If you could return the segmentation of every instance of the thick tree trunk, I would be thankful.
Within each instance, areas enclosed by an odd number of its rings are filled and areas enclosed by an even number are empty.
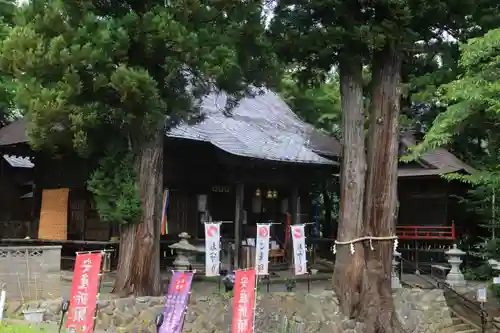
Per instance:
[[[351,58],[340,62],[340,81],[342,112],[342,151],[340,207],[340,214],[337,237],[338,241],[348,241],[360,237],[363,226],[363,212],[365,184],[365,172],[366,168],[365,147],[362,69],[361,61],[357,62]],[[335,292],[338,298],[342,312],[346,315],[353,318],[358,316],[362,287],[361,283],[364,263],[362,243],[355,243],[355,253],[351,254],[349,245],[338,245],[333,279]]]
[[[140,224],[123,226],[121,230],[119,261],[117,275],[114,292],[120,294],[132,294],[140,296],[150,295],[155,296],[161,294],[160,267],[160,250],[159,246],[160,236],[160,227],[161,201],[163,182],[163,132],[159,132],[154,141],[141,148],[136,165],[136,169],[142,205],[142,219]]]
[[[352,59],[340,65],[342,108],[343,149],[342,164],[340,217],[337,239],[341,241],[349,241],[362,236],[389,236],[394,235],[397,200],[398,120],[400,109],[400,82],[401,58],[393,48],[388,47],[375,55],[372,70],[372,84],[370,114],[370,129],[368,137],[367,158],[365,154],[365,140],[361,70],[361,66]],[[393,241],[372,241],[372,251],[368,242],[355,242],[355,253],[351,254],[349,245],[337,245],[337,255],[334,274],[334,286],[342,312],[346,315],[364,322],[366,333],[391,333],[400,331],[400,325],[395,315],[390,281],[393,246]]]
[[[368,150],[364,217],[365,221],[364,234],[381,237],[394,235],[397,204],[397,181],[399,132],[398,121],[400,110],[401,56],[392,46],[388,46],[383,50],[374,56],[372,75],[372,86],[370,112],[370,127],[368,141]],[[399,324],[394,311],[391,286],[391,266],[393,250],[393,241],[373,241],[373,251],[369,246],[365,246],[364,251],[366,266],[366,282],[363,287],[362,298],[362,311],[361,316],[368,328],[367,333],[390,333],[399,331]]]

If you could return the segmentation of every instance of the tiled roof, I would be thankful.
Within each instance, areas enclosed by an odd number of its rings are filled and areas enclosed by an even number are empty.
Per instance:
[[[398,172],[398,176],[403,177],[412,177],[434,175],[443,175],[449,173],[460,171],[471,173],[475,171],[474,169],[459,159],[450,152],[442,148],[438,148],[424,154],[418,159],[422,166],[421,168],[410,167],[406,168],[399,168]],[[406,133],[401,139],[402,150],[405,150],[417,144],[414,136],[410,133]]]
[[[28,140],[26,133],[26,128],[24,120],[21,119],[13,122],[6,126],[0,129],[0,146],[4,146],[27,142]]]
[[[194,125],[181,124],[167,132],[167,136],[176,138],[205,141],[231,154],[253,158],[289,162],[315,164],[332,164],[336,163],[322,156],[335,157],[340,156],[340,145],[338,141],[299,119],[278,95],[270,91],[252,98],[244,98],[231,112],[232,116],[226,116],[223,111],[226,100],[225,94],[211,94],[202,101],[201,111],[205,116],[202,121]],[[0,146],[9,145],[28,141],[24,120],[18,120],[0,130]]]
[[[211,94],[203,100],[201,111],[205,116],[204,120],[195,125],[182,124],[168,132],[167,136],[209,142],[221,149],[235,155],[270,160],[301,163],[324,164],[332,164],[333,162],[319,155],[336,156],[340,155],[340,145],[338,141],[299,119],[278,95],[270,91],[252,98],[244,98],[231,112],[232,116],[225,116],[223,110],[227,97],[223,94]]]

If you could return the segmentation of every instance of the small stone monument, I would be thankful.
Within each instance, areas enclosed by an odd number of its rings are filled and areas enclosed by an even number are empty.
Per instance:
[[[180,271],[184,270],[188,270],[191,265],[190,259],[196,251],[198,252],[197,248],[188,242],[188,239],[190,239],[190,235],[186,232],[182,232],[179,236],[180,240],[176,243],[169,246],[169,248],[176,251],[176,257],[173,263],[175,269]]]
[[[463,275],[460,270],[460,266],[462,262],[461,257],[465,255],[466,253],[458,248],[456,244],[454,244],[452,249],[444,253],[448,256],[448,263],[450,264],[451,268],[449,272],[446,277],[446,283],[453,287],[465,286],[465,280]]]
[[[401,253],[397,252],[397,250],[394,250],[393,255],[392,264],[391,281],[391,285],[392,289],[398,289],[402,288],[402,287],[397,270],[397,267],[399,263],[399,258],[401,257]]]

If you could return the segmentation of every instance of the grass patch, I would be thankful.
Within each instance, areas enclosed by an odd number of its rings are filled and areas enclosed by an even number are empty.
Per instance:
[[[15,324],[7,324],[4,323],[0,324],[0,333],[46,333],[47,331],[42,330],[31,327],[29,325]]]

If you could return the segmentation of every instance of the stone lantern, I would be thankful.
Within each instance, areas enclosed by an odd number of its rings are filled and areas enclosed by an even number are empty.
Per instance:
[[[402,288],[402,287],[397,270],[397,267],[399,263],[399,258],[401,257],[401,253],[400,253],[395,250],[394,249],[392,263],[391,281],[391,285],[392,289],[398,289]]]
[[[173,263],[175,270],[183,270],[185,271],[190,269],[191,264],[190,260],[195,253],[198,252],[197,248],[188,242],[188,239],[190,239],[190,235],[186,232],[182,232],[179,236],[180,240],[176,243],[169,246],[169,248],[176,251],[176,257]]]
[[[463,261],[462,261],[461,257],[465,255],[466,253],[458,248],[456,244],[454,244],[452,249],[444,253],[448,256],[448,263],[450,264],[451,268],[449,272],[446,277],[446,281],[445,282],[449,285],[453,287],[464,286],[465,284],[465,280],[463,275],[460,270],[460,266]]]

